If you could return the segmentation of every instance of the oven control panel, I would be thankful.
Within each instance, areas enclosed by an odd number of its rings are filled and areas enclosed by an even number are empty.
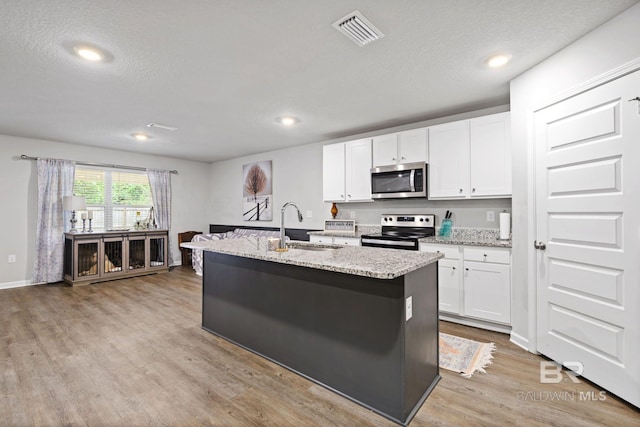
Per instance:
[[[428,227],[435,227],[435,215],[431,214],[419,214],[407,215],[387,214],[383,214],[381,220],[381,225],[385,226]]]

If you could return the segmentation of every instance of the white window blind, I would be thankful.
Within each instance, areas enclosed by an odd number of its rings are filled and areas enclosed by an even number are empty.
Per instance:
[[[136,220],[143,220],[148,217],[152,202],[151,192],[148,178],[145,172],[137,172],[82,166],[77,166],[74,181],[74,194],[86,197],[87,210],[92,211],[93,217],[92,227],[96,229],[111,229],[134,228]]]

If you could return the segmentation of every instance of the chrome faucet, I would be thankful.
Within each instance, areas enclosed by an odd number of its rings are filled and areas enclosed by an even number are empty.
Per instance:
[[[280,237],[279,248],[286,249],[285,238],[284,215],[285,211],[288,206],[292,206],[296,208],[299,222],[303,222],[303,216],[297,206],[294,202],[286,202],[281,209]]]

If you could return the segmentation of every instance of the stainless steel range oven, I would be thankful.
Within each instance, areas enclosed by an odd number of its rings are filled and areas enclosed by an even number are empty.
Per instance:
[[[381,221],[382,229],[380,234],[363,235],[361,238],[362,246],[379,247],[417,251],[419,248],[418,239],[435,235],[435,215],[430,214],[410,215],[403,215],[387,214],[382,216]]]

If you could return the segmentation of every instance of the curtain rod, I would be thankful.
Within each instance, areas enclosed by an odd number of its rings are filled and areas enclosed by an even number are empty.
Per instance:
[[[91,166],[108,167],[122,169],[143,171],[147,171],[147,168],[110,164],[101,163],[85,162],[75,161],[73,162],[80,165]],[[28,160],[36,160],[43,159],[45,158],[33,157],[22,154],[19,159]],[[169,170],[170,173],[174,174],[178,174],[178,170]]]

